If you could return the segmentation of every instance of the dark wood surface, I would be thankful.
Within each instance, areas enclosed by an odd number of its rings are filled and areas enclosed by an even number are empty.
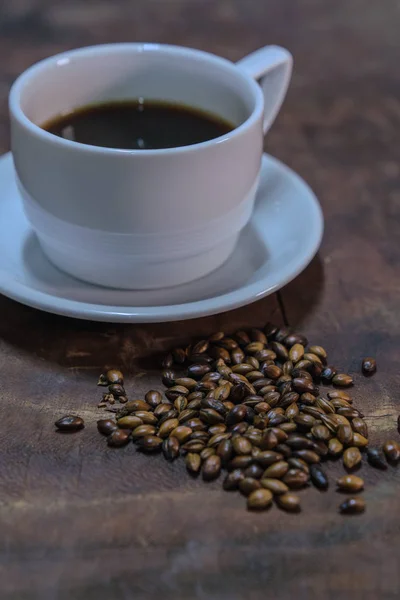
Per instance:
[[[227,314],[181,324],[138,326],[115,326],[87,323],[47,315],[1,298],[0,341],[0,583],[0,598],[24,600],[141,598],[251,600],[295,597],[303,600],[398,599],[400,591],[399,522],[400,475],[392,468],[385,475],[365,468],[367,512],[359,518],[344,518],[335,512],[340,499],[333,489],[323,495],[311,489],[302,493],[304,510],[300,515],[287,515],[277,510],[255,515],[245,511],[243,497],[222,492],[220,482],[207,485],[187,477],[182,463],[166,464],[161,457],[151,459],[135,452],[133,447],[111,451],[94,428],[99,415],[96,377],[105,365],[118,364],[129,374],[128,390],[138,396],[158,381],[153,356],[177,342],[225,328],[228,332],[247,325],[260,325],[269,319],[298,328],[328,349],[333,361],[356,375],[354,395],[367,417],[373,441],[397,435],[394,420],[399,412],[400,316],[400,144],[399,3],[395,0],[265,0],[113,0],[7,0],[0,5],[0,149],[8,150],[7,92],[14,78],[34,61],[68,48],[109,41],[156,41],[182,44],[210,50],[234,60],[269,42],[288,46],[295,56],[295,73],[288,99],[266,142],[266,148],[298,171],[311,184],[321,201],[327,223],[321,251],[308,270],[276,296]],[[75,435],[56,435],[53,420],[72,410],[84,416],[86,429]],[[367,354],[378,357],[379,373],[368,381],[358,374],[360,359]],[[307,221],[298,225],[307,231]]]

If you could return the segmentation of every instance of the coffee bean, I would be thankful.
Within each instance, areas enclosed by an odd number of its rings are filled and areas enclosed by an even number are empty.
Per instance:
[[[292,454],[292,450],[287,444],[283,443],[276,445],[275,451],[279,453],[281,455],[286,459],[289,458]]]
[[[337,430],[337,437],[342,444],[345,445],[349,445],[352,443],[353,437],[353,433],[352,429],[350,425],[346,425],[340,424]]]
[[[328,365],[324,368],[321,374],[321,379],[326,380],[324,381],[328,382],[332,381],[333,377],[338,373],[337,369],[333,366]]]
[[[303,435],[295,434],[291,434],[288,438],[286,442],[287,445],[294,450],[308,449],[311,450],[314,448],[314,442]]]
[[[260,465],[256,464],[251,464],[251,465],[247,467],[244,471],[245,478],[246,477],[250,477],[255,479],[259,479],[263,476],[264,470]]]
[[[344,514],[359,514],[365,512],[365,502],[362,498],[359,497],[355,498],[349,498],[344,501],[339,507],[339,511]]]
[[[119,428],[134,429],[139,426],[143,424],[143,422],[139,417],[131,415],[126,416],[118,419],[117,424]]]
[[[132,437],[135,441],[136,440],[142,437],[150,435],[154,435],[156,431],[155,427],[151,425],[145,425],[145,424],[139,426],[132,430]]]
[[[226,433],[218,433],[213,436],[209,439],[207,444],[209,447],[213,447],[217,448],[222,441],[224,440],[228,440],[232,437],[231,433],[224,432]]]
[[[201,451],[200,456],[202,460],[203,461],[207,460],[208,457],[216,454],[216,452],[215,448],[206,447]]]
[[[287,349],[283,344],[278,341],[272,341],[270,345],[271,350],[275,353],[278,358],[283,362],[287,361],[289,358],[289,353]]]
[[[232,433],[236,433],[240,435],[244,435],[246,432],[249,426],[246,422],[240,422],[242,423],[238,423],[230,428]]]
[[[314,445],[313,449],[316,454],[321,457],[326,457],[329,453],[329,449],[325,442],[324,442],[320,440],[314,440]]]
[[[328,398],[332,400],[332,399],[339,398],[346,400],[346,401],[351,403],[352,402],[351,398],[348,393],[343,391],[344,390],[335,390],[328,392]]]
[[[343,451],[343,446],[341,442],[336,438],[333,438],[329,440],[328,444],[329,454],[336,457],[341,455]]]
[[[202,472],[203,480],[208,481],[214,480],[220,475],[221,467],[221,461],[220,457],[216,455],[212,455],[207,458],[204,462]]]
[[[289,492],[282,495],[277,496],[276,499],[278,506],[288,512],[300,512],[300,500],[298,496]]]
[[[124,446],[129,443],[130,439],[130,430],[124,429],[117,429],[110,434],[107,438],[107,444],[111,447],[120,447]]]
[[[386,456],[388,462],[393,463],[397,463],[400,459],[400,445],[394,440],[387,440],[383,445],[383,450]]]
[[[284,482],[279,479],[267,478],[262,478],[260,482],[262,487],[271,491],[274,495],[280,495],[288,492],[289,490],[288,486]]]
[[[240,491],[243,495],[248,496],[254,491],[261,488],[261,484],[260,483],[257,479],[249,477],[245,477],[239,482],[239,486],[238,486]]]
[[[124,379],[122,372],[118,370],[114,369],[109,369],[106,373],[105,377],[109,385],[110,384],[116,384],[123,385]]]
[[[229,473],[228,473],[223,483],[223,489],[227,491],[230,491],[237,490],[240,482],[244,479],[244,475],[242,470],[240,469],[236,469]]]
[[[368,429],[367,425],[364,420],[358,417],[357,417],[353,419],[352,420],[351,425],[354,432],[358,433],[366,438],[368,438]]]
[[[289,465],[287,461],[280,461],[276,462],[267,467],[263,474],[263,478],[272,478],[281,479],[289,471]]]
[[[354,475],[344,475],[337,480],[337,485],[339,490],[347,492],[358,492],[364,488],[364,483],[363,479]]]
[[[180,450],[179,443],[177,439],[173,437],[169,437],[163,441],[162,448],[163,453],[166,460],[171,461],[175,459],[179,456]]]
[[[155,390],[150,390],[146,393],[145,398],[145,400],[148,405],[153,408],[156,408],[162,401],[162,397],[161,393]]]
[[[262,438],[262,434],[261,430],[247,428],[249,429],[244,433],[244,437],[246,437],[251,443],[254,446],[260,447],[261,446]]]
[[[320,465],[316,464],[310,464],[310,478],[315,487],[321,490],[327,490],[329,486],[329,482],[328,478],[326,474],[323,470]]]
[[[109,419],[103,419],[97,421],[97,427],[99,432],[104,435],[109,435],[113,432],[118,428],[116,423],[113,421]]]
[[[111,394],[115,397],[125,396],[126,394],[125,390],[123,386],[119,384],[112,384],[108,387],[110,394]]]
[[[158,420],[156,416],[151,412],[142,410],[138,410],[134,412],[134,416],[140,418],[143,423],[147,425],[154,425],[158,424]]]
[[[149,435],[138,438],[138,444],[141,449],[146,452],[155,452],[160,450],[163,442],[162,438],[155,435]]]
[[[319,397],[316,401],[316,405],[323,410],[324,413],[327,414],[335,413],[335,408],[331,402],[325,398]]]
[[[297,363],[298,362],[303,358],[304,354],[304,346],[298,343],[293,345],[290,349],[289,354],[289,358],[293,363]]]
[[[362,372],[367,375],[370,375],[375,373],[377,368],[375,359],[371,357],[367,357],[369,358],[364,358],[362,362]]]
[[[253,457],[250,455],[239,455],[237,456],[236,456],[229,462],[227,466],[228,470],[233,470],[239,468],[241,469],[245,469],[253,463],[254,461]]]
[[[332,435],[332,434],[326,426],[321,424],[317,424],[312,427],[311,432],[313,436],[316,440],[329,441]]]
[[[55,421],[55,425],[57,429],[63,432],[75,432],[79,430],[84,428],[84,422],[82,418],[77,416],[71,415],[67,415]]]
[[[278,444],[278,440],[277,436],[273,430],[272,429],[268,429],[264,434],[261,441],[260,448],[263,450],[271,450],[275,448]]]
[[[273,497],[272,493],[268,489],[260,488],[262,489],[257,489],[252,492],[248,497],[247,504],[247,508],[250,510],[265,510],[271,505]]]
[[[282,479],[285,484],[291,489],[300,489],[307,485],[309,480],[309,476],[304,471],[297,469],[289,469]]]
[[[304,450],[298,450],[293,452],[293,456],[299,458],[303,459],[306,463],[311,464],[315,464],[320,462],[320,456],[314,451],[306,449],[302,449]]]
[[[299,415],[299,408],[297,404],[295,403],[291,403],[293,404],[289,405],[285,412],[285,415],[287,419],[293,419]],[[296,430],[296,425],[295,428]]]
[[[211,367],[207,364],[192,364],[188,366],[187,370],[187,374],[189,378],[197,380],[201,379],[203,376],[210,372],[211,372]]]
[[[278,427],[283,431],[286,433],[292,433],[296,431],[297,430],[297,426],[296,423],[292,422],[284,422],[286,423],[281,423]]]
[[[162,417],[172,409],[173,405],[169,403],[162,403],[157,406],[154,410],[154,414],[157,418],[161,419],[161,417]]]
[[[211,409],[216,412],[223,417],[224,417],[227,411],[225,406],[223,402],[215,399],[214,398],[206,397],[201,402],[202,408],[205,409]],[[210,419],[209,414],[211,413],[207,413],[207,418]],[[214,416],[213,418],[210,420],[214,420]],[[210,424],[214,424],[216,423],[212,423]],[[200,415],[201,417],[201,412]]]
[[[307,392],[312,394],[315,390],[315,387],[313,382],[308,379],[304,378],[297,378],[293,379],[293,386],[296,392],[300,394]]]
[[[246,438],[242,436],[236,436],[232,438],[232,444],[234,452],[238,455],[246,455],[250,454],[252,449],[252,445],[250,441]]]
[[[187,470],[191,473],[195,474],[199,472],[200,470],[202,461],[200,455],[196,453],[193,453],[189,452],[186,456],[185,458],[185,462]]]
[[[333,384],[339,387],[348,387],[352,385],[353,385],[353,380],[351,376],[350,375],[341,373],[342,374],[336,374],[333,378],[332,380]]]
[[[210,437],[208,431],[194,430],[192,426],[187,423],[190,423],[195,420],[191,420],[184,424],[191,428],[193,432],[190,436],[189,440],[200,440],[206,443],[208,442],[209,438]]]
[[[310,472],[310,468],[308,464],[302,459],[297,457],[290,457],[287,461],[290,467],[297,469],[303,470],[305,473],[309,474]]]
[[[353,436],[353,440],[352,444],[357,447],[362,448],[366,447],[368,444],[368,439],[358,433],[354,433]]]
[[[182,450],[189,453],[195,453],[200,454],[201,452],[205,447],[205,442],[201,440],[191,440],[191,439],[181,446]]]
[[[345,467],[350,470],[355,468],[361,463],[362,459],[361,453],[358,448],[354,447],[349,447],[344,451],[343,458],[343,462]]]
[[[284,338],[283,342],[287,347],[291,347],[296,344],[300,344],[304,347],[308,345],[308,341],[306,337],[304,335],[297,333],[292,333],[288,335]]]
[[[388,468],[385,460],[382,454],[378,449],[374,448],[369,448],[367,451],[367,458],[370,465],[374,467],[382,470],[386,470]]]
[[[200,413],[199,415],[201,420],[206,423],[210,425],[212,425],[225,422],[224,421],[224,416],[223,416],[215,410],[211,408],[200,409]]]

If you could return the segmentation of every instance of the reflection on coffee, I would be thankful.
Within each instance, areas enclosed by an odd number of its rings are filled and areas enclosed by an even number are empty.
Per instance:
[[[232,124],[218,116],[189,106],[162,101],[144,100],[140,99],[125,101],[115,101],[84,106],[69,113],[57,116],[43,124],[42,128],[54,135],[85,144],[111,148],[138,150],[172,148],[192,145],[214,139],[226,134],[235,128]]]

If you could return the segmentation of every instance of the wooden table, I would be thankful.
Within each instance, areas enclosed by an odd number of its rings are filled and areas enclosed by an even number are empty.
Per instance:
[[[209,485],[188,478],[182,463],[166,464],[161,457],[151,459],[134,452],[133,445],[119,451],[108,449],[94,426],[100,414],[96,378],[106,365],[117,364],[130,374],[128,388],[138,396],[158,380],[153,355],[175,343],[222,329],[228,332],[249,325],[261,325],[270,319],[298,328],[328,349],[332,360],[356,375],[354,395],[366,415],[374,442],[396,435],[395,419],[399,410],[400,316],[400,149],[399,2],[358,0],[150,0],[69,0],[14,0],[0,5],[0,147],[8,151],[7,93],[15,76],[38,59],[69,48],[101,42],[142,40],[179,43],[209,50],[234,60],[268,42],[287,46],[295,56],[295,73],[288,99],[266,142],[267,150],[292,166],[310,183],[322,202],[327,227],[321,251],[310,267],[277,296],[228,314],[179,324],[136,326],[114,326],[76,321],[45,314],[1,298],[0,332],[1,430],[0,442],[0,598],[24,600],[141,598],[251,600],[294,597],[305,600],[392,599],[399,598],[399,473],[391,468],[385,475],[364,467],[368,508],[363,517],[345,518],[335,512],[340,499],[333,489],[323,495],[314,489],[302,492],[304,511],[299,515],[287,515],[275,509],[264,515],[247,513],[242,496],[223,492],[219,481]],[[86,430],[71,436],[56,435],[52,424],[58,416],[76,410],[86,419]],[[360,359],[367,354],[378,357],[379,373],[368,381],[359,374]]]

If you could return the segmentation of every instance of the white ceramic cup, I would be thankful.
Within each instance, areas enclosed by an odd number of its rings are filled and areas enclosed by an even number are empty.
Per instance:
[[[259,179],[264,136],[279,110],[289,84],[293,59],[287,50],[274,46],[266,47],[235,63],[202,51],[165,45],[128,43],[95,46],[66,52],[44,60],[26,70],[12,86],[9,101],[13,160],[26,214],[47,257],[62,270],[80,279],[103,286],[130,289],[163,287],[181,284],[203,276],[220,266],[232,253],[241,230],[250,218]],[[51,118],[87,104],[113,100],[133,99],[139,97],[177,102],[219,115],[232,123],[235,129],[224,136],[191,146],[154,150],[123,150],[86,145],[58,137],[42,129],[41,125]]]

